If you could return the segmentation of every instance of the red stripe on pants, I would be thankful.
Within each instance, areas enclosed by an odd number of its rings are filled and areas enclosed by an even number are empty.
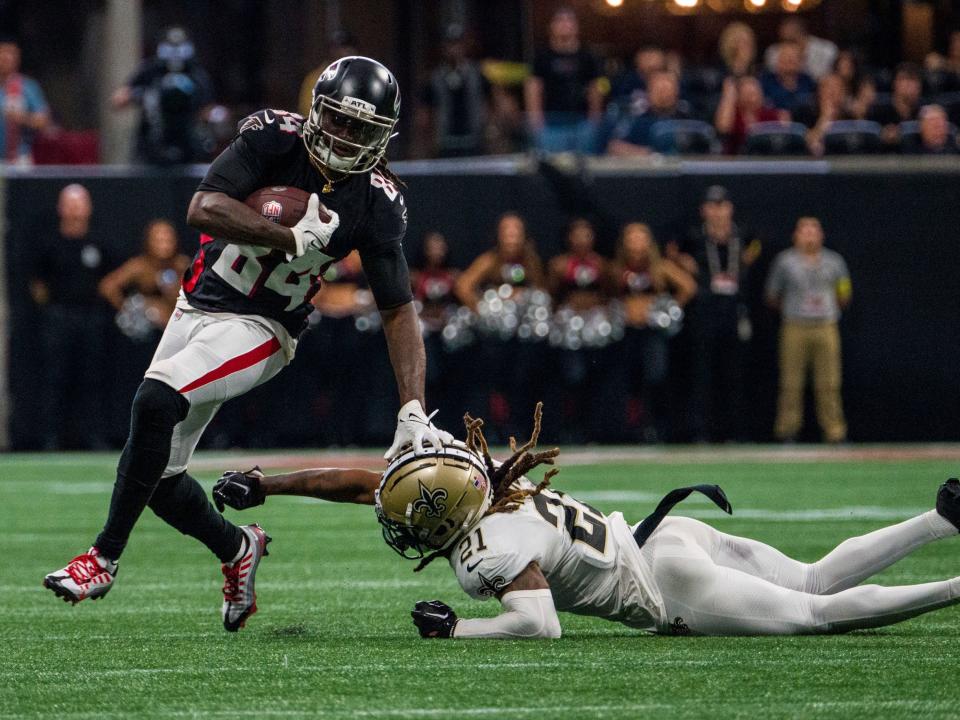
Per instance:
[[[274,337],[261,345],[243,354],[231,359],[180,389],[179,393],[186,393],[232,374],[248,368],[268,358],[281,348],[280,341]]]

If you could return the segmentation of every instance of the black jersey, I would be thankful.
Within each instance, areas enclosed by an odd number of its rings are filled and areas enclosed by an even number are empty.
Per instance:
[[[275,186],[295,187],[319,195],[323,204],[339,214],[339,225],[324,253],[310,248],[302,257],[289,259],[285,252],[262,247],[232,244],[228,238],[201,237],[201,246],[184,277],[183,289],[190,304],[200,310],[260,315],[276,320],[295,336],[301,331],[312,308],[310,301],[320,287],[320,279],[326,268],[355,249],[359,251],[370,288],[380,309],[397,307],[412,300],[408,270],[401,246],[407,223],[407,211],[398,186],[375,169],[367,173],[350,175],[334,184],[332,192],[322,193],[326,181],[310,160],[301,137],[303,117],[279,110],[261,110],[245,119],[232,143],[213,161],[198,189],[224,193],[240,202],[260,188]]]

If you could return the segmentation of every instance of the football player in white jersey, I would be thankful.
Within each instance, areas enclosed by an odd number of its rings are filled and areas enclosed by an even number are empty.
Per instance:
[[[270,494],[306,495],[331,500],[375,504],[386,542],[403,556],[421,560],[418,570],[437,557],[446,557],[466,594],[478,599],[499,598],[504,611],[494,618],[462,619],[443,601],[418,602],[411,615],[423,638],[557,638],[562,633],[557,610],[605,618],[661,634],[752,635],[834,633],[886,625],[960,602],[960,577],[937,582],[894,587],[859,584],[925,544],[956,535],[960,526],[960,482],[952,478],[941,486],[934,509],[900,523],[846,541],[815,563],[799,562],[756,540],[728,535],[692,518],[667,515],[672,506],[697,489],[730,513],[730,507],[718,486],[683,487],[669,494],[646,520],[631,527],[619,511],[607,516],[568,495],[547,488],[554,469],[536,486],[523,476],[538,464],[552,464],[559,450],[535,451],[541,410],[538,406],[533,437],[502,464],[491,460],[481,431],[482,421],[468,419],[468,442],[451,444],[425,454],[411,450],[397,457],[382,475],[364,470],[321,469],[268,477],[257,471],[225,473],[214,489],[215,502],[241,509],[259,504]]]

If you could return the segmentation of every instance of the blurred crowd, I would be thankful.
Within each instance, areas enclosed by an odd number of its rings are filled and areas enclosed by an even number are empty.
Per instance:
[[[659,153],[789,155],[858,154],[889,152],[912,154],[950,154],[958,152],[955,122],[960,116],[960,32],[952,32],[947,55],[931,54],[923,67],[904,62],[893,69],[867,68],[855,49],[840,49],[832,41],[811,35],[803,18],[788,15],[779,26],[779,40],[760,53],[754,32],[745,22],[730,22],[719,37],[716,63],[711,66],[688,67],[679,54],[654,46],[639,47],[626,71],[609,78],[603,71],[607,64],[590,52],[581,39],[576,14],[562,7],[551,19],[548,45],[540,50],[524,86],[525,117],[534,145],[543,150],[631,156]]]
[[[818,420],[825,442],[843,442],[846,436],[840,384],[839,315],[852,297],[850,276],[842,257],[824,247],[824,229],[816,217],[798,217],[791,246],[757,270],[764,243],[736,220],[734,201],[723,186],[709,187],[688,233],[660,244],[648,224],[632,221],[620,228],[615,250],[609,257],[598,252],[595,225],[584,216],[570,220],[562,254],[542,259],[522,215],[511,211],[498,219],[491,244],[463,269],[450,265],[448,241],[440,232],[428,232],[412,265],[412,284],[427,351],[427,401],[451,424],[465,409],[490,419],[492,442],[522,434],[536,400],[549,401],[555,436],[566,442],[622,442],[796,440],[803,423],[805,381],[811,374]],[[92,218],[94,210],[88,190],[77,183],[61,189],[55,222],[39,234],[30,280],[31,295],[39,310],[43,375],[43,448],[102,447],[114,444],[125,401],[133,394],[174,306],[188,258],[179,252],[175,227],[159,218],[144,228],[141,253],[130,259],[111,258]],[[393,429],[393,381],[374,300],[366,286],[359,256],[353,253],[328,268],[294,364],[264,391],[284,398],[284,417],[258,423],[256,397],[215,425],[209,441],[222,445],[377,445],[389,439]],[[776,425],[758,436],[744,425],[745,370],[755,314],[772,310],[781,316],[780,388]],[[769,309],[758,308],[749,298],[764,297]]]
[[[536,150],[622,156],[652,154],[803,155],[891,153],[939,155],[958,152],[956,123],[960,123],[960,30],[951,33],[944,51],[930,53],[920,65],[906,62],[893,67],[869,67],[859,47],[842,47],[810,32],[802,16],[785,14],[775,42],[762,49],[750,24],[734,19],[719,34],[713,62],[692,65],[677,51],[652,45],[639,46],[629,59],[594,54],[573,10],[562,6],[553,16],[531,63],[478,58],[470,29],[454,24],[446,27],[440,40],[440,59],[434,67],[416,71],[414,88],[405,91],[402,146],[411,157],[460,157]],[[217,101],[217,91],[199,60],[193,42],[184,27],[165,29],[153,52],[111,98],[116,112],[138,107],[141,117],[135,140],[135,161],[163,165],[209,160],[228,142],[247,107],[234,111]],[[0,138],[6,162],[31,163],[34,140],[39,140],[38,162],[96,162],[95,135],[86,139],[95,147],[70,150],[77,134],[57,131],[38,83],[19,72],[19,47],[13,38],[0,38],[0,103],[5,117]],[[331,34],[326,53],[304,77],[300,97],[288,102],[305,113],[314,81],[328,62],[343,55],[364,53],[364,46],[346,29]]]

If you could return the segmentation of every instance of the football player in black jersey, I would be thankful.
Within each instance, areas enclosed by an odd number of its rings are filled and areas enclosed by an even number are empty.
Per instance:
[[[385,167],[384,154],[398,118],[400,96],[396,80],[386,67],[366,57],[343,57],[326,68],[315,85],[309,118],[277,110],[262,110],[245,119],[231,145],[212,163],[189,207],[187,222],[202,232],[200,248],[184,277],[182,295],[132,405],[130,434],[119,462],[107,523],[89,551],[44,578],[44,585],[68,602],[104,596],[113,584],[119,559],[134,525],[146,506],[178,530],[201,541],[220,558],[225,576],[223,618],[225,629],[235,632],[256,609],[253,580],[270,538],[256,525],[237,527],[225,520],[210,504],[199,484],[185,472],[201,433],[223,403],[268,380],[292,359],[297,336],[304,327],[325,268],[357,249],[378,306],[402,403],[394,442],[385,457],[392,458],[406,445],[421,450],[424,440],[436,447],[451,440],[450,434],[434,427],[423,410],[425,355],[401,243],[406,229],[406,209],[397,178]],[[291,229],[272,222],[242,202],[256,190],[268,186],[291,186],[311,193],[305,216]]]

